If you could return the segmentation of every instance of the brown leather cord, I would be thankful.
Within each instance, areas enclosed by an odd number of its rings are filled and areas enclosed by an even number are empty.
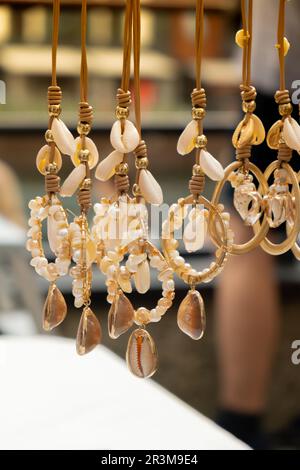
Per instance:
[[[289,148],[285,143],[281,142],[279,145],[279,148],[277,157],[280,163],[284,162],[288,163],[291,160],[292,156],[292,149]]]
[[[203,174],[199,174],[201,175],[193,175],[190,180],[189,183],[189,190],[192,195],[196,198],[204,191],[205,185],[205,175]]]
[[[246,145],[240,148],[236,148],[236,158],[237,160],[242,162],[243,164],[243,170],[247,172],[248,172],[249,168],[249,161],[251,157],[251,145]]]
[[[284,91],[285,89],[285,66],[284,45],[285,23],[285,8],[286,0],[280,0],[279,3],[278,27],[277,38],[277,43],[279,59],[280,75],[280,91]]]
[[[196,29],[195,40],[196,72],[196,86],[197,90],[201,90],[201,82],[202,60],[203,49],[204,27],[204,0],[197,0],[196,5]]]
[[[59,30],[60,7],[60,0],[53,0],[53,19],[52,40],[52,86],[57,86],[57,79],[56,75],[57,63],[57,50],[58,46]]]
[[[87,52],[86,44],[87,26],[87,0],[82,0],[81,19],[81,57],[80,80],[80,92],[79,117],[80,123],[86,124],[91,124],[93,117],[93,109],[88,102],[88,75]],[[86,175],[81,188],[78,193],[78,202],[83,213],[87,213],[92,204],[91,199],[91,190],[90,169],[88,159],[81,162],[85,164],[86,171]],[[83,151],[85,148],[85,134],[81,133],[81,147]]]
[[[191,95],[192,103],[193,107],[196,107],[206,109],[206,94],[204,88],[202,88],[202,58],[203,54],[204,32],[204,0],[196,0],[196,13],[195,36],[195,61],[196,87],[193,91]],[[198,127],[198,131],[199,135],[203,135],[203,124],[202,119],[197,119]],[[200,164],[200,150],[201,149],[197,148],[195,158],[196,164]]]
[[[123,59],[123,66],[122,75],[121,88],[125,93],[128,92],[129,88],[130,75],[131,65],[130,60],[131,62],[132,38],[132,26],[133,0],[127,0],[126,5],[125,17],[124,24]]]
[[[251,66],[252,44],[253,19],[253,0],[248,0],[248,10],[245,4],[247,4],[246,0],[241,0],[241,6],[242,24],[245,37],[244,42],[243,55],[242,79],[244,87],[249,87],[251,82]]]
[[[133,0],[133,44],[134,66],[134,88],[135,98],[134,102],[135,112],[136,126],[140,136],[140,143],[135,151],[135,155],[136,159],[141,158],[147,157],[147,148],[146,144],[142,139],[141,109],[140,82],[140,63],[141,41],[141,15],[140,0]],[[136,164],[137,171],[136,172],[135,184],[138,185],[140,176],[141,168]],[[136,197],[139,199],[139,196]]]
[[[52,36],[52,65],[51,84],[48,88],[47,98],[48,102],[49,118],[48,128],[51,129],[54,116],[58,116],[60,112],[60,106],[62,98],[62,93],[61,89],[57,84],[57,54],[59,35],[60,2],[60,0],[53,0],[53,10],[52,17],[53,15]],[[59,191],[60,182],[58,176],[55,175],[56,171],[56,167],[52,167],[51,171],[45,178],[45,189],[50,196]],[[48,144],[50,149],[49,154],[49,167],[51,167],[55,158],[55,150],[56,146],[54,140]]]
[[[51,173],[45,175],[45,190],[47,194],[55,193],[59,192],[60,188],[60,178],[57,174]]]

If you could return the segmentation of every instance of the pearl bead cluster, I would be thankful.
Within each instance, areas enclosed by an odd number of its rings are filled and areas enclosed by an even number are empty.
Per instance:
[[[132,291],[131,279],[137,271],[139,265],[149,259],[151,267],[156,268],[159,272],[158,277],[163,289],[162,296],[159,300],[156,307],[150,310],[143,307],[138,308],[135,312],[135,316],[134,320],[137,325],[145,325],[151,322],[158,322],[170,307],[175,296],[175,285],[173,279],[173,271],[168,265],[161,253],[147,240],[137,240],[132,242],[126,247],[118,249],[114,251],[108,251],[106,256],[102,260],[99,267],[106,276],[106,284],[108,292],[107,301],[112,304],[120,289],[127,293]],[[119,265],[123,261],[124,257],[128,253],[129,255],[124,267]],[[143,251],[141,253],[141,246]]]
[[[148,226],[148,215],[147,210],[144,204],[138,204],[126,196],[120,196],[116,202],[112,204],[109,199],[102,198],[100,202],[94,205],[95,216],[93,220],[94,224],[92,230],[92,234],[97,243],[103,243],[107,250],[113,250],[119,246],[125,245],[136,239],[147,236]]]
[[[54,197],[50,200],[47,196],[43,197],[37,197],[31,200],[28,204],[30,211],[28,238],[26,245],[27,250],[31,252],[32,259],[30,263],[38,274],[50,282],[54,282],[59,277],[67,274],[70,263],[70,249],[67,218],[65,212],[58,199]],[[42,221],[48,218],[48,221],[55,230],[47,235],[51,236],[52,242],[55,246],[55,254],[56,258],[54,263],[49,263],[45,256],[42,244]]]
[[[76,265],[70,269],[70,275],[73,279],[72,284],[72,291],[74,298],[74,305],[78,308],[82,307],[88,300],[90,292],[90,288],[92,277],[91,266],[95,259],[96,255],[96,245],[94,241],[87,230],[83,219],[78,216],[70,225],[69,231],[70,237],[72,259]],[[84,228],[84,234],[82,231]]]

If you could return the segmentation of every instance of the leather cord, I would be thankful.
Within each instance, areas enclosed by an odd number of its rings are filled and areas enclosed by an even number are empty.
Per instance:
[[[127,0],[126,4],[125,19],[124,27],[123,54],[123,67],[122,74],[121,89],[127,92],[129,88],[130,75],[131,65],[132,37],[132,28],[133,0]]]
[[[86,41],[87,19],[87,0],[82,0],[81,19],[81,61],[80,84],[80,96],[81,102],[87,102],[88,86],[88,78],[87,80],[88,72],[87,60]]]
[[[196,86],[197,90],[201,90],[201,83],[202,61],[203,48],[204,28],[204,0],[197,0],[196,5],[196,22],[195,41],[196,71]]]
[[[247,0],[241,0],[241,4],[242,24],[245,37],[243,51],[243,58],[242,77],[243,85],[247,87],[250,86],[251,80],[251,65],[252,43],[253,19],[253,0],[248,0],[248,10],[247,7]]]
[[[277,45],[279,58],[280,76],[280,91],[286,90],[285,89],[285,65],[284,44],[285,22],[285,10],[286,0],[280,0],[279,3],[278,29],[277,36]]]
[[[59,30],[60,7],[60,0],[53,0],[53,18],[52,39],[52,86],[57,86],[57,79],[56,75],[57,67],[57,50],[58,46]]]

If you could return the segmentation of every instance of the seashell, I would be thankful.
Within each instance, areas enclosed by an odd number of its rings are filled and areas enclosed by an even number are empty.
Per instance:
[[[88,161],[90,169],[94,168],[98,162],[99,160],[99,154],[96,146],[92,139],[88,138],[90,137],[85,137],[85,147],[90,153],[89,157],[89,161]],[[75,152],[71,157],[74,166],[78,166],[81,163],[79,157],[80,151],[82,147],[81,145],[82,143],[82,139],[79,135],[75,140]]]
[[[86,243],[87,265],[90,266],[95,260],[97,255],[97,251],[96,244],[91,238],[88,238]]]
[[[86,168],[84,164],[80,164],[78,167],[74,168],[70,174],[66,179],[61,187],[60,194],[63,197],[69,197],[73,195],[80,185],[81,183],[84,179],[86,175]]]
[[[100,324],[97,318],[93,312],[89,307],[85,307],[82,313],[77,333],[76,340],[76,350],[79,355],[83,355],[88,353],[94,349],[101,341],[102,336],[102,332]]]
[[[246,225],[252,226],[258,221],[261,216],[261,208],[262,198],[258,191],[257,192],[254,183],[243,183],[237,187],[234,192],[234,206],[237,211]]]
[[[282,129],[283,125],[282,120],[277,120],[272,126],[269,130],[267,136],[267,144],[269,148],[274,149],[278,149],[279,147],[280,136]]]
[[[178,327],[186,334],[195,340],[202,338],[205,330],[205,324],[206,324],[204,303],[202,298],[199,292],[195,290],[190,290],[187,295],[181,303],[178,311],[177,318]]]
[[[118,151],[124,154],[129,153],[135,150],[138,145],[140,141],[140,136],[135,126],[131,121],[127,120],[124,121],[124,129],[122,134],[122,126],[120,120],[117,120],[113,125],[111,131],[110,138],[112,146]]]
[[[194,252],[201,249],[203,247],[207,230],[207,223],[203,211],[199,211],[195,218],[194,218],[186,225],[183,236],[183,239],[186,250],[190,253]]]
[[[286,37],[285,36],[283,40],[284,48],[284,55],[285,57],[288,53],[290,48],[290,43]]]
[[[196,144],[196,140],[199,134],[198,122],[196,120],[192,120],[185,128],[179,138],[177,145],[177,151],[180,155],[184,155],[188,154],[194,149]]]
[[[47,220],[47,236],[50,248],[53,253],[56,253],[58,247],[58,243],[59,241],[57,237],[57,223],[53,217],[52,215],[48,215]]]
[[[154,342],[152,338],[148,332],[141,328],[137,328],[131,335],[129,339],[127,348],[126,357],[127,365],[130,371],[136,376],[140,378],[149,378],[156,372],[158,364],[158,359],[156,347]]]
[[[58,119],[59,118],[54,118],[52,123],[51,130],[54,140],[61,153],[71,156],[75,153],[75,142],[74,138],[72,134],[62,120]]]
[[[51,284],[49,287],[48,293],[43,310],[43,330],[49,331],[61,324],[65,318],[67,313],[67,306],[64,298],[62,294],[55,284]]]
[[[140,171],[139,182],[139,186],[141,193],[144,198],[148,203],[153,204],[159,205],[163,203],[163,195],[162,190],[160,186],[149,170],[143,169]]]
[[[108,331],[111,338],[115,339],[127,331],[133,325],[134,319],[134,308],[129,300],[121,290],[116,296],[110,308],[108,316]]]
[[[136,288],[139,293],[143,294],[147,292],[150,288],[150,270],[148,260],[144,260],[137,266],[136,271],[133,276],[134,278]]]
[[[224,177],[224,170],[222,166],[219,161],[214,158],[210,153],[205,150],[202,149],[200,153],[200,165],[204,173],[210,178],[214,181],[219,181],[223,179]]]
[[[250,116],[246,122],[246,118],[245,118],[239,123],[234,132],[232,139],[233,146],[236,148],[240,148],[251,143],[252,140],[254,135],[254,121],[251,116]]]
[[[103,160],[101,161],[97,167],[95,174],[95,176],[98,180],[102,181],[106,181],[110,179],[115,173],[115,168],[118,164],[122,162],[124,154],[116,150],[111,153]]]
[[[245,41],[247,38],[246,34],[245,33],[244,29],[241,29],[236,33],[235,37],[235,41],[237,45],[241,48],[243,48],[245,45]]]
[[[299,154],[300,152],[300,127],[297,121],[291,117],[287,117],[284,121],[283,128],[283,135],[285,142],[290,149],[296,150]]]
[[[264,126],[260,118],[254,114],[252,114],[251,118],[253,119],[254,123],[254,134],[253,139],[251,142],[252,145],[260,145],[265,139],[265,135],[266,135]]]
[[[50,148],[46,143],[39,151],[36,158],[36,165],[38,170],[42,175],[46,175],[47,173],[46,168],[49,163],[50,149]],[[57,171],[61,170],[62,164],[62,158],[60,153],[57,147],[55,147],[54,158],[54,162],[57,166]]]

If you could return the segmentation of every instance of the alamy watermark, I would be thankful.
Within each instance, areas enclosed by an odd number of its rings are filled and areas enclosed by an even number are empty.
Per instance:
[[[300,101],[300,80],[294,80],[291,85],[291,89],[294,90],[291,95],[292,103],[296,105],[299,105]]]
[[[300,363],[300,340],[294,340],[292,343],[291,348],[293,351],[291,355],[291,361],[293,365],[299,365]]]

